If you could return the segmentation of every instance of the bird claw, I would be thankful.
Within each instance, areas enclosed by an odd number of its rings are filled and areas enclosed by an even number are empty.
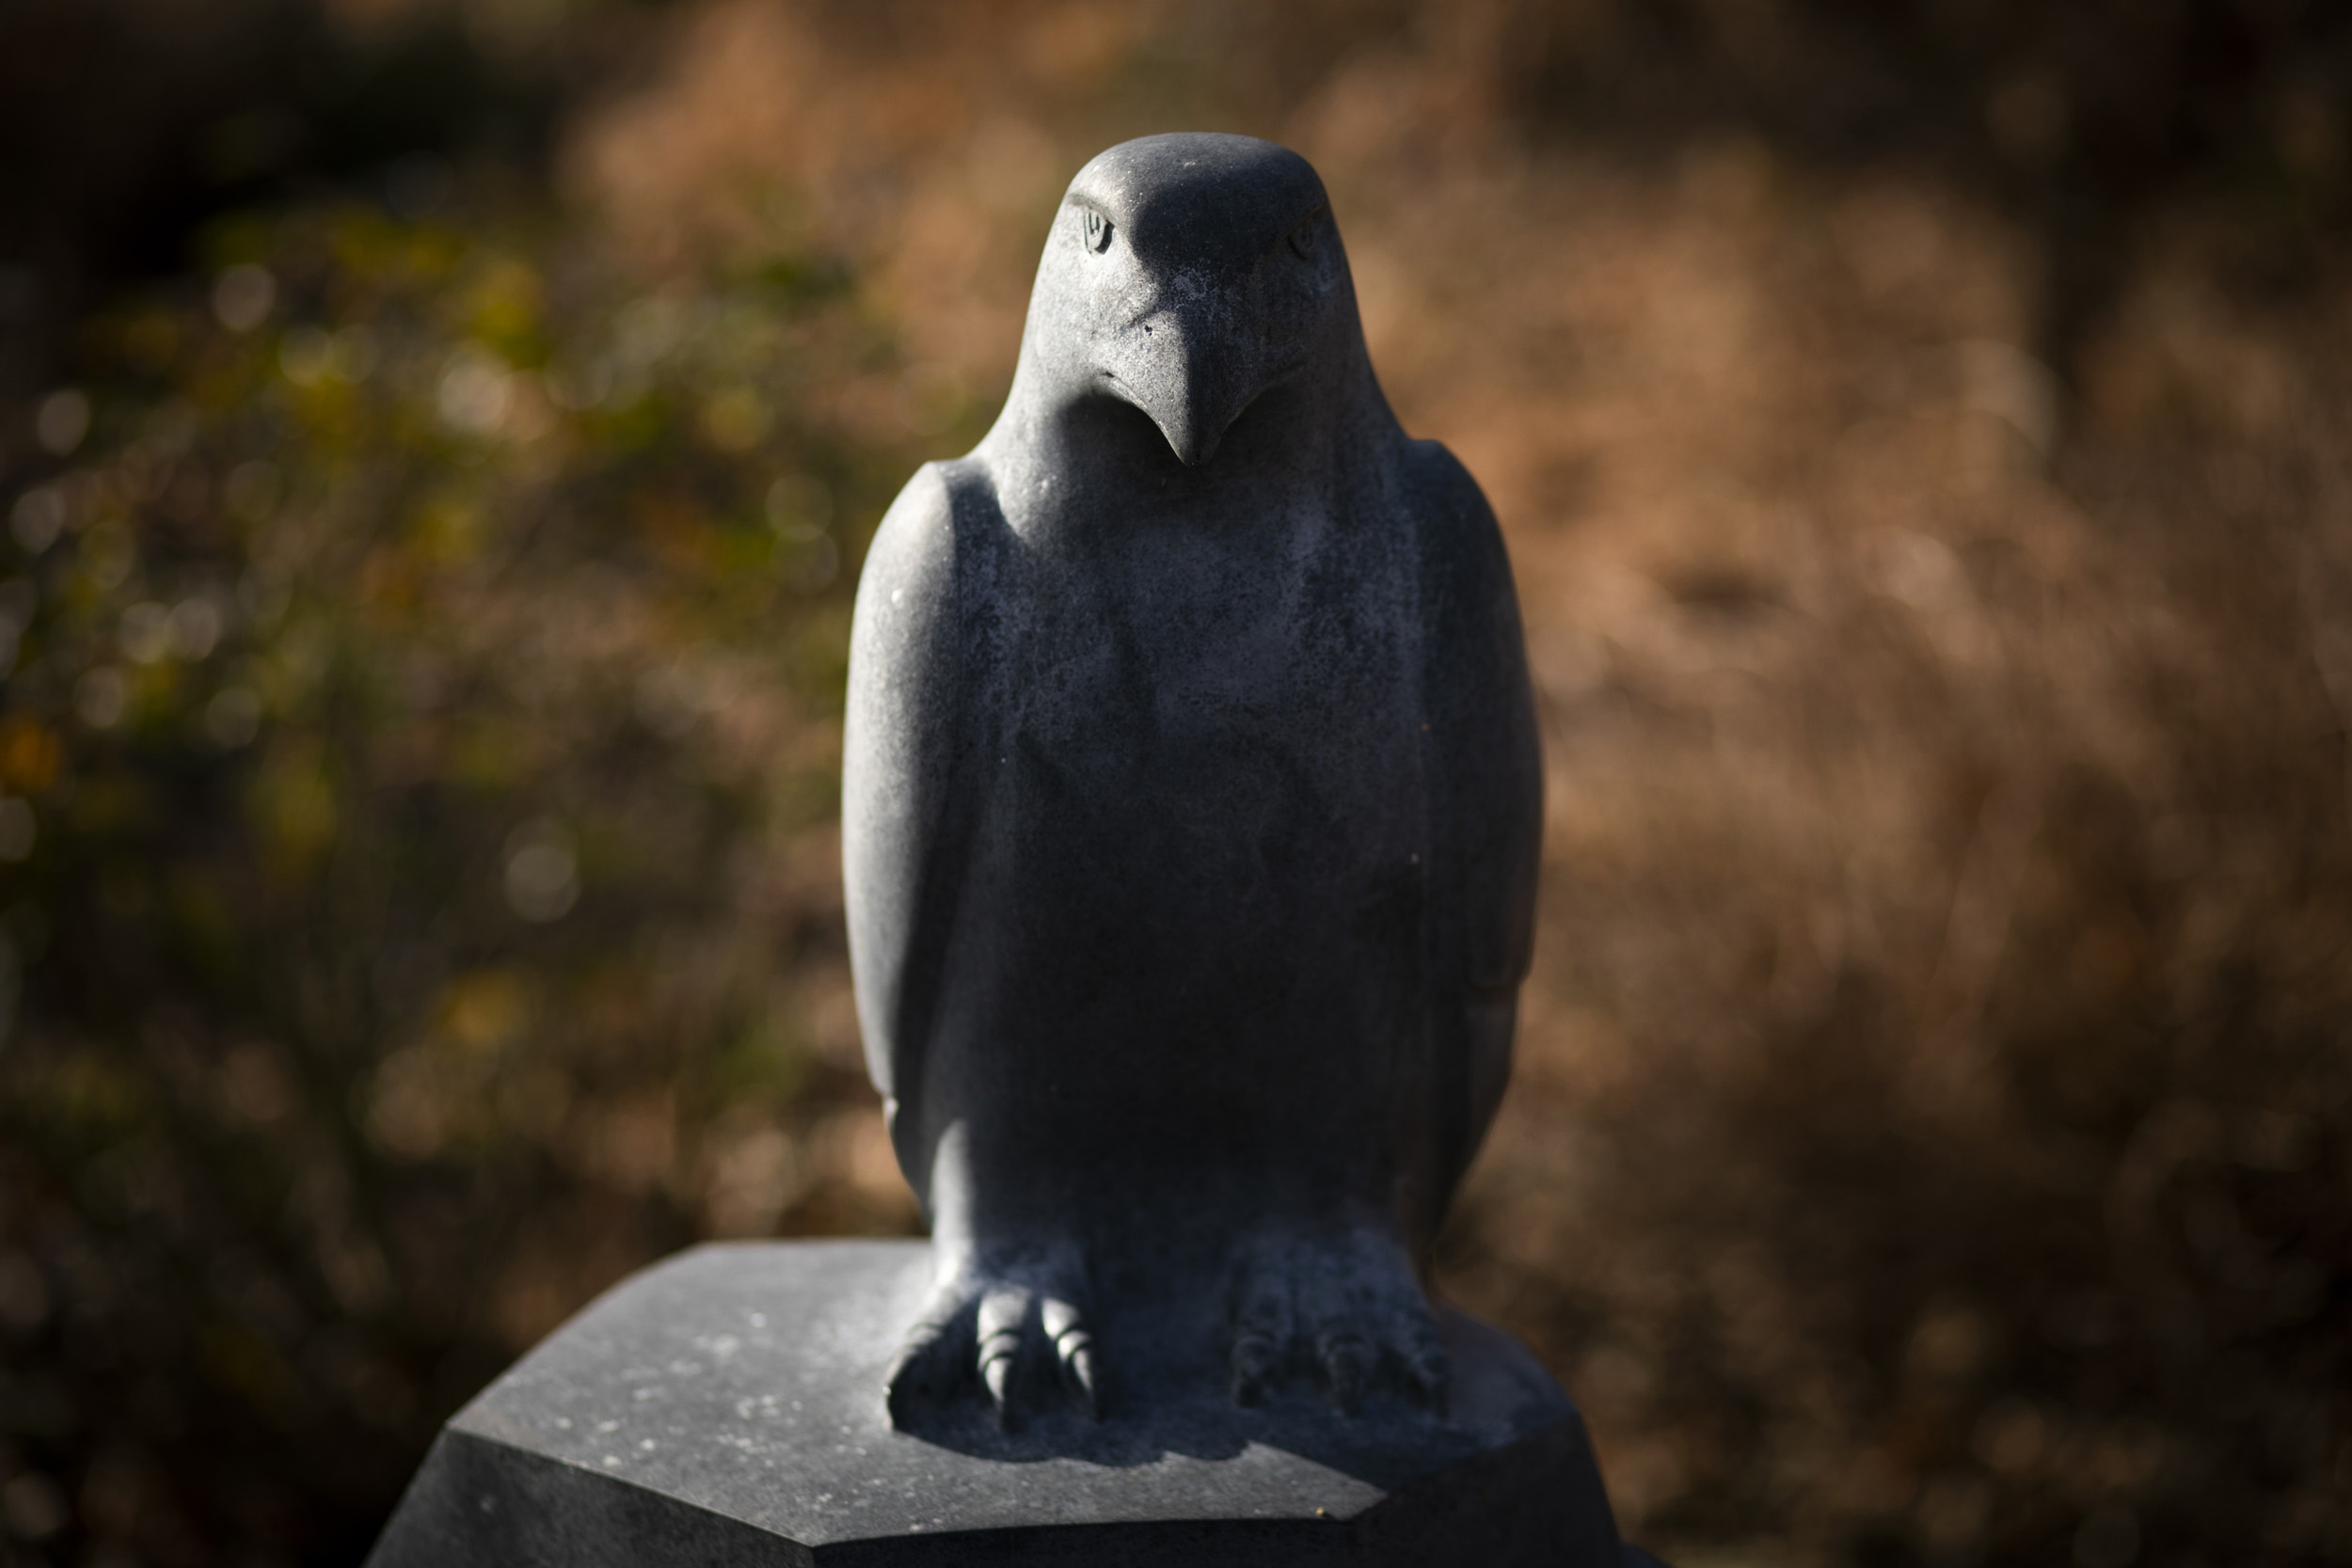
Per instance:
[[[977,1382],[1002,1431],[1014,1432],[1040,1400],[1030,1368],[1043,1363],[1055,1369],[1050,1384],[1090,1420],[1101,1419],[1103,1381],[1093,1333],[1070,1283],[1083,1270],[1057,1258],[1047,1266],[1029,1259],[1003,1266],[969,1266],[938,1284],[892,1367],[887,1386],[887,1408],[893,1427],[906,1431],[930,1411],[946,1405]]]
[[[1267,1387],[1279,1380],[1283,1357],[1281,1347],[1273,1339],[1263,1334],[1245,1332],[1237,1335],[1232,1354],[1232,1392],[1236,1404],[1252,1407],[1261,1402]]]
[[[1375,1231],[1351,1230],[1328,1236],[1283,1236],[1263,1239],[1246,1253],[1236,1275],[1231,1372],[1233,1398],[1238,1404],[1254,1405],[1295,1367],[1307,1363],[1343,1415],[1356,1417],[1373,1394],[1390,1389],[1443,1418],[1449,1366],[1427,1304],[1403,1249]]]
[[[1040,1327],[1051,1345],[1065,1393],[1090,1420],[1101,1420],[1100,1386],[1095,1342],[1090,1329],[1076,1306],[1058,1298],[1047,1298],[1040,1309]]]

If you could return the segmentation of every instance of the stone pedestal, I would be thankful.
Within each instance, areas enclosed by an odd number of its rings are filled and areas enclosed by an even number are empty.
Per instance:
[[[1379,1398],[1351,1420],[1311,1388],[1296,1386],[1248,1410],[1233,1406],[1211,1376],[1194,1398],[1112,1402],[1099,1426],[1071,1411],[1002,1433],[975,1400],[919,1434],[892,1431],[882,1402],[885,1368],[927,1279],[923,1243],[846,1242],[704,1246],[622,1282],[550,1338],[449,1422],[378,1543],[369,1568],[656,1568],[660,1565],[1197,1565],[1442,1564],[1611,1568],[1639,1556],[1622,1552],[1580,1416],[1540,1367],[1511,1338],[1455,1312],[1440,1314],[1454,1375],[1446,1420]],[[1116,1370],[1120,1344],[1183,1327],[1134,1314],[1104,1328],[1105,1364]]]

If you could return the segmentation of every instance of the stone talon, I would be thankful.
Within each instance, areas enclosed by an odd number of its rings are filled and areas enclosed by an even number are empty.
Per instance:
[[[1040,1316],[1041,1326],[1047,1337],[1058,1346],[1064,1338],[1072,1335],[1085,1335],[1087,1331],[1081,1314],[1073,1305],[1057,1298],[1049,1298],[1042,1306]]]
[[[1080,1408],[1090,1420],[1101,1421],[1102,1414],[1094,1354],[1090,1339],[1082,1339],[1062,1348],[1065,1380]]]
[[[1446,1414],[1451,1365],[1442,1349],[1431,1343],[1417,1347],[1408,1359],[1407,1368],[1409,1379],[1420,1399],[1431,1411],[1441,1418]]]
[[[1041,1311],[1041,1327],[1053,1345],[1066,1391],[1091,1420],[1100,1420],[1101,1415],[1093,1338],[1077,1307],[1060,1299],[1048,1299]]]
[[[977,1311],[976,1330],[978,1340],[977,1358],[981,1382],[995,1411],[1000,1425],[1009,1431],[1017,1419],[1012,1395],[1025,1325],[1029,1314],[1030,1298],[1027,1291],[1015,1289],[992,1291],[983,1297]]]
[[[938,1282],[890,1371],[887,1405],[893,1427],[909,1431],[927,1415],[970,1393],[976,1382],[1003,1430],[1014,1430],[1044,1392],[1030,1370],[1047,1352],[1061,1386],[1090,1418],[1099,1419],[1102,1384],[1099,1357],[1091,1329],[1072,1298],[1084,1273],[1084,1262],[1069,1252],[1047,1247],[1028,1247],[959,1264]]]
[[[921,1407],[936,1402],[945,1388],[953,1386],[969,1320],[958,1312],[928,1312],[907,1338],[890,1369],[886,1385],[886,1407],[894,1427],[905,1428]]]
[[[1360,1412],[1379,1358],[1372,1346],[1360,1337],[1345,1333],[1324,1341],[1318,1348],[1332,1399],[1345,1416],[1354,1417]]]
[[[1018,1422],[1010,1397],[1010,1380],[1016,1359],[1009,1354],[1003,1354],[985,1360],[980,1367],[980,1376],[993,1407],[999,1428],[1011,1431]]]
[[[1294,1330],[1289,1283],[1279,1267],[1276,1252],[1262,1245],[1244,1255],[1238,1304],[1234,1312],[1235,1337],[1230,1361],[1233,1399],[1239,1405],[1258,1405],[1269,1386],[1279,1380]]]
[[[1240,1404],[1257,1403],[1281,1380],[1293,1358],[1316,1370],[1329,1400],[1346,1415],[1355,1416],[1375,1393],[1385,1389],[1443,1418],[1449,1362],[1408,1255],[1372,1229],[1344,1226],[1301,1232],[1278,1228],[1256,1238],[1241,1256],[1234,1286],[1230,1369],[1233,1396]]]
[[[1232,1389],[1235,1402],[1250,1407],[1260,1402],[1282,1358],[1279,1346],[1263,1335],[1245,1334],[1236,1339],[1232,1355]]]

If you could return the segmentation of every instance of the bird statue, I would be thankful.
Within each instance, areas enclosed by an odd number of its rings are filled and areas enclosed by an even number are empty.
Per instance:
[[[1181,133],[1116,145],[1077,173],[1052,224],[1004,412],[969,456],[922,467],[879,525],[857,592],[845,736],[843,854],[858,1017],[897,1154],[932,1225],[932,1276],[887,1380],[889,1416],[902,1429],[977,1393],[1006,1425],[1050,1409],[1092,1415],[1178,1397],[1187,1381],[1245,1405],[1317,1389],[1349,1417],[1375,1399],[1443,1415],[1449,1367],[1423,1283],[1433,1233],[1503,1093],[1532,932],[1541,820],[1541,757],[1515,593],[1500,530],[1477,484],[1443,446],[1403,434],[1370,366],[1347,261],[1319,176],[1298,154],[1248,136]]]

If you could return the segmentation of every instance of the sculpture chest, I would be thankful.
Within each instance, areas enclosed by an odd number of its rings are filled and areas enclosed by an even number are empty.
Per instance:
[[[1242,1150],[1261,1164],[1295,1150],[1301,1108],[1376,1120],[1368,1087],[1396,1082],[1382,1056],[1405,1046],[1417,1018],[1427,832],[1410,551],[1404,542],[1323,510],[1194,518],[1012,517],[1003,529],[965,528],[956,548],[962,736],[955,790],[975,815],[961,870],[961,912],[946,948],[942,1032],[931,1060],[960,1115],[1007,1116],[1021,1136],[1090,1164],[1115,1154],[1181,1178],[1191,1160],[1168,1154]],[[976,1052],[992,1065],[984,1078],[961,1064]],[[1122,1102],[1149,1112],[1123,1125]]]

